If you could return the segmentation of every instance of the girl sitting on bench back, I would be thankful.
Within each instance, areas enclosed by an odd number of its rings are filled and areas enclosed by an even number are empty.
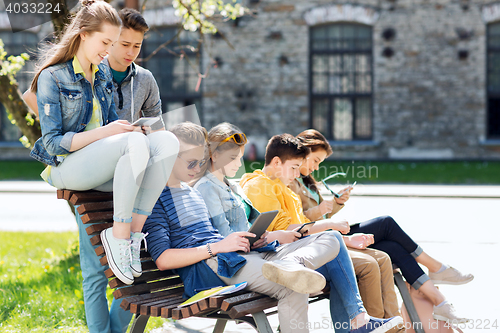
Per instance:
[[[164,131],[164,144],[154,149],[150,149],[148,136],[144,135],[141,128],[118,118],[112,96],[112,78],[109,68],[101,63],[120,34],[121,21],[116,10],[105,1],[82,1],[82,7],[66,28],[58,43],[42,53],[41,63],[31,84],[31,91],[36,92],[42,135],[30,153],[32,157],[48,165],[41,175],[44,180],[59,189],[82,190],[101,190],[109,188],[112,182],[113,193],[114,219],[113,227],[102,231],[101,237],[110,267],[117,278],[126,284],[131,284],[142,272],[139,256],[141,243],[144,236],[140,231],[167,181],[178,151],[178,141],[172,133]]]

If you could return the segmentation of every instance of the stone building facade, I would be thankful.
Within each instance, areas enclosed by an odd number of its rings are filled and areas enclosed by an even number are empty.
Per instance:
[[[222,121],[229,121],[239,126],[256,146],[258,155],[262,156],[268,139],[273,135],[286,132],[296,135],[303,130],[312,127],[319,129],[330,139],[335,152],[333,158],[350,159],[500,159],[500,3],[484,0],[357,0],[350,1],[301,0],[243,0],[243,4],[254,11],[253,15],[217,25],[223,35],[207,36],[203,45],[201,60],[191,55],[189,63],[164,50],[143,65],[153,71],[161,90],[165,113],[183,105],[196,104],[203,125],[208,128]],[[152,29],[144,43],[143,58],[174,35],[178,21],[168,0],[149,0],[144,14]],[[208,77],[200,81],[192,63],[199,66],[204,75],[210,66]],[[195,45],[196,35],[183,34]]]

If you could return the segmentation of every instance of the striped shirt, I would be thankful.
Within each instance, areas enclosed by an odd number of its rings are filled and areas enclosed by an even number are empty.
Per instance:
[[[165,250],[172,248],[191,248],[224,239],[213,226],[211,222],[207,208],[201,194],[196,190],[185,184],[181,184],[181,188],[165,187],[154,207],[152,213],[147,219],[143,228],[143,232],[150,234],[147,237],[148,250],[155,262]]]

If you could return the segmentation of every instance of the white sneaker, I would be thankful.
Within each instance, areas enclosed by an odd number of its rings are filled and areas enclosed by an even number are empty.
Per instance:
[[[443,305],[438,307],[434,305],[433,318],[437,320],[449,322],[453,324],[457,324],[466,323],[470,321],[470,319],[465,318],[457,316],[453,305],[448,301],[446,301]]]
[[[102,231],[100,235],[107,259],[109,265],[114,274],[119,280],[128,285],[132,284],[134,280],[130,267],[131,263],[131,245],[132,241],[129,239],[118,239],[113,236],[111,227]]]
[[[132,245],[131,243],[132,259],[130,267],[133,277],[140,277],[142,274],[142,269],[140,257],[140,252],[142,240],[144,240],[145,245],[145,249],[147,252],[147,243],[145,238],[149,233],[144,234],[140,232],[135,233],[133,231],[131,237]]]
[[[318,292],[322,290],[326,285],[326,281],[323,275],[311,269],[305,267],[299,263],[291,261],[278,260],[274,261],[267,261],[262,267],[263,276],[267,279],[271,281],[286,287],[298,293],[307,294]]]
[[[429,272],[429,276],[431,280],[432,280],[434,284],[447,284],[456,285],[465,284],[473,280],[475,277],[471,274],[464,274],[454,268],[450,266],[442,272],[436,273]]]

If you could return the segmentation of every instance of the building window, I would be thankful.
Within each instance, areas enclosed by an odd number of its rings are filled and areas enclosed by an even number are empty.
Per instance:
[[[0,38],[4,43],[4,48],[7,53],[7,56],[14,55],[19,55],[24,52],[26,52],[32,56],[30,52],[36,50],[38,39],[37,34],[26,32],[18,32],[14,34],[10,31],[0,31]],[[8,118],[7,113],[3,105],[0,104],[0,142],[17,142],[22,135],[18,127],[12,124]],[[23,92],[29,87],[32,77],[29,73],[34,71],[34,61],[28,61],[20,72],[16,76],[16,78],[20,91]]]
[[[361,24],[341,23],[311,27],[310,32],[310,94],[311,126],[320,131],[330,139],[338,141],[372,140],[372,83],[373,79],[372,58],[372,28]]]
[[[189,46],[196,47],[197,43],[196,34],[183,31],[180,35],[180,44],[176,39],[166,47],[160,50],[146,62],[142,65],[153,73],[159,87],[162,104],[162,109],[163,113],[194,104],[198,113],[201,113],[201,88],[196,92],[196,88],[201,65],[195,53],[191,52]],[[176,35],[178,27],[161,27],[150,30],[147,34],[143,44],[142,50],[143,58],[146,58],[162,44],[169,40]],[[189,63],[186,59],[179,56],[181,48],[189,55]],[[166,126],[169,127],[169,118],[167,113],[166,118],[167,122]]]
[[[487,101],[488,105],[487,118],[487,139],[500,139],[500,22],[498,23],[493,23],[488,25],[487,30]]]

